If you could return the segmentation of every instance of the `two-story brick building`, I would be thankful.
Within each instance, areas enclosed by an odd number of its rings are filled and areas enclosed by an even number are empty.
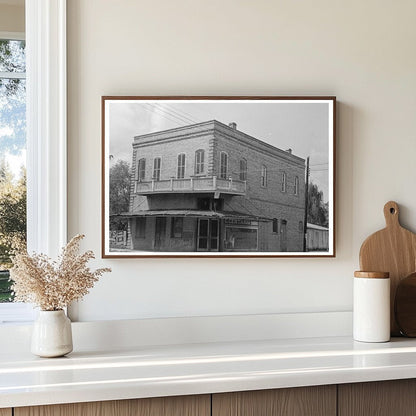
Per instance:
[[[215,120],[134,137],[133,148],[130,207],[129,212],[124,214],[129,220],[128,248],[137,251],[178,252],[208,251],[235,252],[298,252],[303,251],[305,195],[305,160],[292,154],[291,150],[284,151],[237,130],[235,122],[227,125]]]

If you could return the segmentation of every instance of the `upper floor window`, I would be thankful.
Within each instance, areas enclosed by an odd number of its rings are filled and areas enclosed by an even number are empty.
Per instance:
[[[196,175],[204,173],[205,163],[205,151],[202,149],[200,149],[195,152],[195,173]]]
[[[178,155],[177,164],[177,178],[179,179],[183,179],[185,176],[185,167],[186,155],[183,153],[182,153]]]
[[[160,181],[161,169],[161,159],[162,158],[158,157],[154,159],[153,168],[153,180],[158,181]]]
[[[263,165],[261,168],[261,185],[262,187],[266,187],[267,185],[267,170],[266,166]]]
[[[144,181],[145,179],[146,159],[142,158],[138,161],[137,170],[137,180],[140,182]]]
[[[282,176],[281,189],[282,192],[286,192],[287,184],[287,176],[285,172],[282,172]]]
[[[220,157],[220,173],[219,177],[223,179],[225,179],[227,178],[228,170],[228,157],[227,153],[223,152],[221,152]]]
[[[299,194],[299,179],[296,175],[294,182],[294,194],[297,195]]]
[[[247,179],[247,160],[245,159],[241,159],[240,162],[240,174],[239,176],[241,181],[246,181]]]

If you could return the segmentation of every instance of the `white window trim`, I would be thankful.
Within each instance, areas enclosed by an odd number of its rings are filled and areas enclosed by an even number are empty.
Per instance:
[[[29,252],[33,251],[42,252],[55,258],[67,241],[67,143],[66,137],[67,131],[66,113],[67,109],[66,78],[66,0],[25,0],[26,35],[27,106],[27,212],[28,222],[27,235]],[[12,303],[1,305],[1,314],[10,322],[33,320],[33,308]]]

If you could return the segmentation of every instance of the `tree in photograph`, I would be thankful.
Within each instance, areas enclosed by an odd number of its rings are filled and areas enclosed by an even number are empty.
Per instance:
[[[319,187],[315,184],[311,182],[308,188],[308,223],[310,223],[325,227],[329,226],[328,203],[323,202],[323,192],[319,190]]]
[[[117,230],[126,230],[127,225],[126,221],[113,216],[129,211],[130,195],[130,166],[125,160],[119,160],[111,166],[109,174],[109,204],[111,221],[110,222],[110,229]]]

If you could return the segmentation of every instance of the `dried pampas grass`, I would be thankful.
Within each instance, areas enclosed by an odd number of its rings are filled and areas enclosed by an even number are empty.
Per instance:
[[[88,260],[95,258],[93,252],[89,251],[79,255],[79,244],[85,235],[76,235],[63,249],[58,261],[54,261],[44,254],[35,254],[29,255],[26,250],[17,253],[12,260],[13,266],[10,271],[10,278],[13,282],[12,288],[15,296],[13,301],[32,303],[47,311],[59,310],[69,305],[72,301],[80,299],[87,294],[102,274],[112,270],[108,268],[103,268],[92,271],[87,267]]]

